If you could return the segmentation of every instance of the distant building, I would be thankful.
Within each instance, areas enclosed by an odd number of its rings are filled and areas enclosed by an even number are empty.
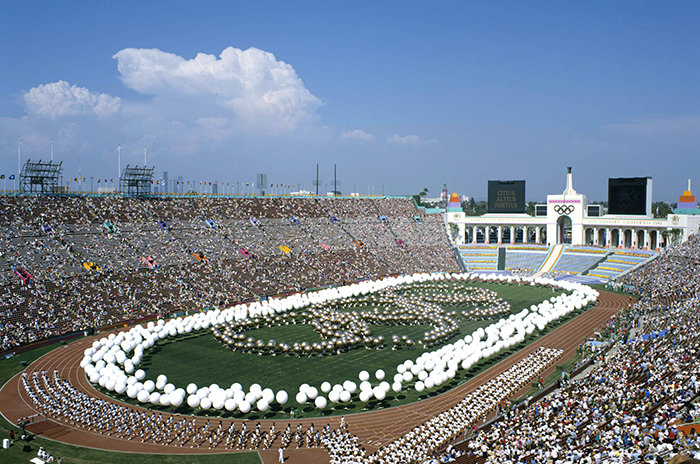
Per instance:
[[[467,216],[456,208],[447,212],[447,220],[458,228],[457,244],[473,243],[500,244],[530,243],[546,245],[591,245],[609,248],[625,248],[651,250],[658,250],[674,244],[675,239],[669,234],[677,229],[678,241],[686,241],[690,235],[698,233],[700,222],[700,214],[689,187],[683,194],[679,203],[687,207],[678,209],[666,218],[655,218],[650,214],[615,214],[605,213],[598,208],[589,208],[588,202],[586,196],[573,189],[573,177],[569,167],[567,174],[565,190],[560,194],[548,195],[546,205],[536,205],[538,214],[531,216],[524,213],[490,213],[479,216]],[[651,195],[650,191],[648,197],[650,203]]]

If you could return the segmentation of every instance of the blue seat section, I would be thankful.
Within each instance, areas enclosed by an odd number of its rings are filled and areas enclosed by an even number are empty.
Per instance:
[[[634,268],[647,262],[657,255],[655,251],[639,250],[616,250],[607,255],[606,259],[589,271],[586,275],[603,279],[606,281],[619,276],[624,273]]]
[[[580,246],[566,246],[551,272],[554,274],[567,274],[572,275],[583,274],[594,266],[609,253],[607,250],[601,248]]]
[[[473,245],[459,245],[459,254],[465,266],[465,269],[469,272],[484,273],[482,272],[496,271],[498,262],[498,245],[475,244]]]
[[[519,244],[515,245],[506,246],[506,251],[505,270],[518,271],[528,273],[533,273],[540,267],[546,258],[549,252],[549,247],[538,245]]]

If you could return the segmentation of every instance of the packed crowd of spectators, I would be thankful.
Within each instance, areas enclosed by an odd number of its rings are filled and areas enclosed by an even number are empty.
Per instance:
[[[620,283],[633,286],[640,294],[649,299],[659,302],[666,301],[670,302],[686,298],[700,297],[700,235],[691,235],[687,241],[676,247],[663,251],[659,257],[651,263],[627,274],[621,279]]]
[[[0,351],[56,335],[157,315],[194,311],[213,306],[227,306],[257,298],[402,273],[458,270],[440,215],[428,215],[416,209],[411,199],[207,198],[154,198],[39,196],[0,197]]]
[[[625,282],[637,288],[642,298],[630,308],[626,318],[628,324],[615,327],[618,339],[609,352],[596,361],[589,372],[579,378],[566,382],[552,394],[521,409],[509,409],[491,425],[480,430],[448,450],[425,461],[429,463],[446,462],[473,463],[591,463],[666,462],[677,454],[700,459],[700,436],[681,424],[697,423],[695,430],[700,431],[700,408],[697,403],[700,392],[700,295],[698,291],[698,258],[700,254],[700,241],[694,235],[687,243],[667,252],[654,262],[632,273]]]
[[[619,346],[617,351],[602,361],[586,376],[569,384],[554,394],[515,414],[509,414],[488,430],[477,434],[468,441],[467,450],[479,462],[507,463],[594,462],[604,459],[608,462],[629,462],[655,460],[657,455],[681,452],[698,453],[700,442],[697,437],[683,437],[673,425],[694,421],[700,414],[700,409],[692,403],[700,391],[698,354],[694,352],[699,341],[698,300],[688,300],[666,308],[640,304],[635,309],[644,319],[635,338]],[[646,341],[640,335],[670,328],[665,336]]]

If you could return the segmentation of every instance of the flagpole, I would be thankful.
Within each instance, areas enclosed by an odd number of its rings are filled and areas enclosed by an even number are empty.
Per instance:
[[[20,146],[21,142],[21,138],[18,134],[17,149],[18,147],[18,156],[17,173],[17,177],[19,178],[21,170],[21,165],[20,161],[21,157],[21,151]],[[13,182],[13,189],[17,190],[16,189],[16,182],[17,181]]]

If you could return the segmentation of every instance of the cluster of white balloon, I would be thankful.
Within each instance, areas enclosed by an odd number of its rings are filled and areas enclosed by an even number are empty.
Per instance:
[[[300,386],[295,396],[296,402],[301,405],[311,402],[321,410],[332,404],[350,403],[359,389],[358,401],[384,400],[390,390],[397,393],[410,383],[419,392],[437,387],[454,377],[459,369],[468,369],[480,360],[522,341],[536,329],[542,330],[546,324],[597,300],[598,292],[584,285],[552,279],[464,273],[431,273],[387,278],[261,302],[256,302],[165,321],[149,322],[146,326],[138,325],[128,331],[110,335],[95,342],[86,350],[80,364],[91,382],[118,394],[123,394],[144,404],[179,407],[185,403],[192,408],[247,412],[252,410],[267,411],[275,402],[283,406],[290,398],[284,389],[277,392],[254,383],[246,392],[238,382],[225,389],[215,384],[200,387],[191,382],[184,390],[168,382],[165,375],[158,375],[155,382],[147,379],[145,371],[137,368],[145,352],[159,340],[209,328],[213,324],[299,309],[311,304],[376,292],[391,286],[429,281],[478,279],[489,281],[537,285],[547,285],[568,291],[510,316],[431,352],[425,352],[413,360],[408,360],[398,365],[391,384],[385,380],[386,374],[381,368],[375,372],[375,386],[370,381],[370,375],[366,370],[359,373],[359,387],[352,379],[332,386],[329,382],[322,382],[319,389],[306,383]]]

